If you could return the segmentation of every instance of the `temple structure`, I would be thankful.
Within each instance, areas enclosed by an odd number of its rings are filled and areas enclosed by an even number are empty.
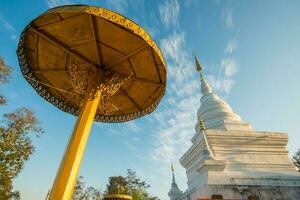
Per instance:
[[[180,163],[186,169],[188,189],[185,192],[176,196],[172,195],[171,200],[224,199],[282,200],[300,199],[300,174],[290,160],[288,154],[286,147],[288,141],[288,137],[287,133],[257,131],[252,128],[250,124],[242,120],[240,116],[235,113],[229,105],[215,94],[209,84],[202,75],[200,65],[196,58],[196,64],[197,68],[200,73],[201,83],[201,90],[202,96],[200,100],[201,104],[197,114],[197,123],[195,127],[196,132],[191,140],[192,145],[180,159]]]

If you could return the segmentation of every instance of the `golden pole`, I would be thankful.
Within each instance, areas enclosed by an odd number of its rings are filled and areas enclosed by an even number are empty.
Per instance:
[[[49,198],[49,200],[71,200],[74,188],[77,181],[79,171],[81,162],[84,152],[89,136],[93,121],[96,113],[100,98],[101,94],[100,84],[95,82],[88,90],[84,99],[81,110],[68,145],[56,176]]]

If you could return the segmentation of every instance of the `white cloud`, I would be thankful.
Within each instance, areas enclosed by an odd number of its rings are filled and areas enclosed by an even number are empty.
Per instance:
[[[172,26],[177,27],[179,22],[177,21],[179,20],[180,6],[177,0],[165,0],[164,3],[159,6],[159,10],[161,18],[162,21],[164,25],[168,28]]]
[[[173,61],[178,65],[185,63],[185,54],[186,53],[182,52],[184,44],[185,44],[185,35],[183,32],[179,34],[179,33],[174,32],[173,34],[166,38],[161,40],[161,44],[164,54],[167,58]]]
[[[197,6],[200,4],[198,3],[202,3],[198,0],[184,0],[183,3],[184,1],[184,6],[187,8],[189,8],[193,6]]]
[[[123,140],[122,142],[129,150],[133,152],[137,152],[136,146],[130,143],[126,140]]]
[[[137,124],[135,121],[132,121],[124,123],[126,124],[127,128],[129,131],[137,133],[138,132],[142,130]]]
[[[235,59],[231,58],[223,58],[221,61],[221,66],[224,70],[224,74],[228,77],[231,77],[235,75],[238,69],[237,66]]]
[[[231,39],[233,40],[229,40],[226,47],[225,52],[227,54],[231,55],[233,52],[234,51],[238,48],[238,41],[235,39]]]
[[[221,3],[221,0],[213,0],[214,3],[218,5]]]
[[[8,31],[11,35],[10,37],[12,40],[16,40],[17,39],[16,32],[15,28],[14,27],[8,20],[3,17],[1,13],[0,14],[0,22],[4,27],[4,29]]]
[[[47,0],[46,3],[49,8],[55,7],[59,6],[72,4],[73,3],[69,0]]]
[[[197,80],[191,80],[185,84],[183,84],[181,88],[175,88],[173,89],[177,89],[178,93],[177,91],[178,96],[184,97],[187,96],[191,95],[196,91],[198,90],[196,89],[199,89],[199,81]],[[201,91],[197,91],[199,92]]]
[[[17,40],[17,36],[14,34],[12,34],[11,37],[12,40]]]
[[[134,137],[131,139],[135,142],[140,142],[142,140],[138,137]]]
[[[8,31],[13,32],[15,32],[15,29],[9,21],[7,20],[0,14],[0,21],[2,25],[3,23],[4,28]]]
[[[234,19],[233,18],[233,14],[231,10],[226,10],[224,14],[224,20],[226,27],[233,30],[235,27]]]
[[[181,86],[179,87],[175,84],[170,85],[171,89],[171,93],[174,94],[174,93],[178,95],[178,90],[184,86],[180,84],[188,80],[194,75],[195,75],[195,69],[194,65],[193,60],[186,50],[187,49],[185,40],[185,36],[184,32],[179,33],[175,32],[174,32],[166,38],[162,39],[160,43],[160,44],[162,51],[166,57],[168,64],[169,67],[167,68],[168,72],[169,79],[172,80],[177,81],[175,82]]]
[[[211,86],[214,90],[224,94],[229,94],[230,91],[234,84],[234,81],[232,79],[226,78],[218,78],[214,75],[207,75],[207,79]]]

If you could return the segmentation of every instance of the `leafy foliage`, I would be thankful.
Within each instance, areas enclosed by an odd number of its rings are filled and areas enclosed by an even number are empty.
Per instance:
[[[7,83],[8,83],[11,78],[11,73],[12,71],[10,67],[6,65],[2,57],[0,57],[0,85]]]
[[[31,134],[40,135],[43,131],[39,125],[40,123],[32,111],[26,108],[21,108],[11,113],[7,113],[3,115],[4,119],[0,123],[0,200],[16,199],[20,199],[20,193],[17,191],[12,191],[13,189],[12,182],[13,178],[17,177],[20,172],[24,166],[24,162],[29,159],[29,156],[35,151],[30,138]],[[5,64],[4,60],[0,56],[0,86],[10,81],[12,69]],[[0,105],[6,104],[6,100],[4,96],[0,95]]]
[[[6,65],[3,59],[3,58],[0,57],[0,85],[2,85],[9,82],[9,81],[11,77],[11,73],[12,71],[10,67]],[[0,95],[0,105],[2,105],[6,103],[6,98],[2,95]]]
[[[6,104],[7,101],[5,97],[1,95],[0,96],[0,105]]]
[[[107,184],[105,194],[123,194],[132,196],[132,200],[154,200],[158,199],[157,197],[153,197],[146,191],[150,186],[150,185],[138,178],[136,174],[137,173],[130,169],[127,170],[127,175],[126,177],[120,176],[113,176],[109,178],[109,183]]]
[[[34,116],[33,112],[26,108],[22,108],[10,113],[4,114],[4,119],[1,124],[0,129],[0,192],[0,196],[9,198],[12,194],[12,179],[16,177],[20,172],[23,169],[24,163],[34,151],[34,148],[31,141],[29,133],[33,134],[38,135],[43,132],[42,128],[39,126],[39,122],[35,116]],[[16,194],[12,195],[16,197]]]
[[[145,191],[140,194],[142,194],[140,198],[140,200],[159,200],[159,198],[158,197],[154,197],[149,194],[149,193]]]
[[[297,168],[300,173],[300,148],[294,155],[292,159],[292,160],[294,164]]]
[[[109,184],[107,186],[105,193],[108,194],[122,194],[129,195],[129,192],[128,183],[125,177],[121,176],[113,176],[109,178]]]
[[[101,196],[101,194],[100,190],[95,189],[95,188],[90,186],[90,187],[85,188],[85,183],[83,182],[83,178],[84,177],[80,176],[77,181],[77,183],[76,185],[73,193],[72,200],[100,200]]]

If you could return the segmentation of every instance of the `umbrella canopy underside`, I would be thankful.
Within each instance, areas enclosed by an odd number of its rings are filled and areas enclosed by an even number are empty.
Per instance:
[[[132,21],[127,18],[116,13],[102,8],[90,6],[64,6],[51,9],[34,20],[25,28],[21,35],[18,51],[17,50],[22,73],[26,79],[42,97],[60,109],[74,115],[78,115],[84,94],[74,88],[74,83],[71,78],[73,77],[78,78],[77,83],[81,81],[85,75],[88,79],[92,68],[96,68],[108,70],[118,74],[132,75],[110,99],[111,102],[119,108],[112,114],[103,113],[99,108],[95,117],[95,121],[107,122],[123,122],[131,120],[152,112],[157,106],[165,92],[166,80],[166,71],[164,59],[158,47],[148,34],[140,27]]]

